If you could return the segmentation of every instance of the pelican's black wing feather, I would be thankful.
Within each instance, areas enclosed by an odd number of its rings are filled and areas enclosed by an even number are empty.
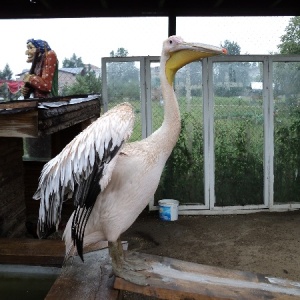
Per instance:
[[[105,150],[101,162],[97,153],[96,154],[95,161],[94,165],[90,174],[86,179],[82,179],[79,184],[76,184],[75,186],[73,198],[75,207],[73,216],[71,234],[79,256],[83,260],[83,241],[85,228],[97,198],[101,191],[100,182],[105,164],[108,164],[118,151],[121,148],[122,144],[111,149],[112,145],[112,139]]]

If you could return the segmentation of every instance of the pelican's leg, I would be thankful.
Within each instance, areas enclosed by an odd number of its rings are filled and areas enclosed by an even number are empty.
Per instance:
[[[119,238],[116,242],[108,242],[110,257],[111,255],[112,265],[113,271],[115,275],[124,279],[130,282],[140,285],[147,285],[146,278],[148,277],[136,271],[144,270],[150,267],[145,263],[145,262],[135,257],[130,255],[125,257],[124,254],[121,241]]]
[[[118,241],[112,242],[108,242],[109,249],[109,253],[111,257],[112,261],[112,265],[114,273],[118,276],[118,274],[122,269],[123,271],[124,263],[124,254],[122,246],[120,239],[116,240]]]

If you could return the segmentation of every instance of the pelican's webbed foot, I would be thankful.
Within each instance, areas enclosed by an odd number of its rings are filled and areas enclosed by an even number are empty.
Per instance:
[[[148,285],[147,280],[147,276],[139,272],[140,271],[146,270],[151,268],[147,262],[139,257],[134,253],[128,253],[124,254],[121,242],[119,239],[115,242],[109,242],[109,251],[112,261],[112,265],[113,271],[115,275],[135,284],[142,285]]]

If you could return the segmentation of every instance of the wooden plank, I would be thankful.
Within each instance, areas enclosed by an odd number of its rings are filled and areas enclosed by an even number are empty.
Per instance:
[[[52,133],[82,122],[87,120],[91,118],[98,117],[100,116],[100,106],[95,104],[94,105],[85,107],[85,108],[80,110],[64,111],[66,112],[61,111],[61,115],[41,120],[39,120],[39,131],[44,134],[46,133],[47,134]]]
[[[40,135],[42,136],[45,135],[49,135],[58,132],[62,130],[70,127],[79,123],[81,123],[87,120],[89,120],[87,119],[94,116],[82,114],[81,115],[77,115],[77,117],[59,124],[40,131]]]
[[[65,256],[65,246],[63,241],[59,239],[42,239],[16,238],[0,238],[0,264],[20,264],[33,265],[62,266]],[[99,250],[107,247],[107,242],[97,242],[99,243],[92,244],[84,248],[84,253],[87,253]]]
[[[31,111],[13,114],[5,114],[0,116],[0,137],[38,137],[38,112],[35,110]]]
[[[34,239],[0,238],[0,264],[19,264],[34,265],[57,266],[61,266],[63,262],[65,253],[65,248],[64,243],[60,240],[42,240]]]
[[[89,100],[72,104],[68,101],[74,98],[68,95],[66,97],[58,97],[56,100],[66,101],[66,105],[51,107],[51,100],[55,100],[54,98],[44,99],[42,103],[48,103],[49,107],[45,109],[37,106],[39,102],[36,100],[24,101],[13,101],[1,104],[0,109],[0,137],[36,137],[47,134],[51,134],[69,127],[73,125],[95,117],[100,117],[100,100],[95,96]]]
[[[0,215],[0,237],[12,237],[23,236],[25,232],[26,208],[24,198],[24,191],[25,189],[23,177],[24,172],[22,159],[23,147],[22,139],[18,138],[8,138],[0,137]]]
[[[99,108],[98,110],[100,113],[100,103],[99,99],[95,99],[93,100],[87,101],[76,103],[78,104],[64,105],[62,106],[45,109],[40,109],[39,112],[39,120],[47,119],[61,115],[65,113],[70,112],[86,109],[86,108],[91,106],[95,106]]]
[[[32,108],[37,108],[38,104],[41,103],[47,103],[64,102],[68,103],[73,99],[84,98],[88,98],[89,94],[76,94],[78,95],[61,96],[46,98],[32,98],[20,100],[2,101],[0,101],[0,114],[5,112],[6,110],[9,111]]]
[[[52,108],[47,110],[39,110],[39,131],[40,135],[48,135],[57,132],[74,125],[80,123],[84,122],[90,119],[98,118],[100,115],[100,103],[99,99],[95,99],[89,101],[81,102],[77,104],[73,104],[68,106],[64,106]]]
[[[84,299],[107,300],[116,300],[120,295],[120,291],[113,289],[114,278],[111,265],[107,242],[99,242],[95,246],[85,250],[86,254],[84,254],[84,264],[78,256],[70,257],[65,264],[59,277],[55,282],[46,296],[45,300],[64,300],[66,299],[71,300]],[[89,252],[88,251],[99,249],[100,247],[100,250]],[[124,247],[128,247],[126,243]]]
[[[1,211],[0,218],[3,219],[3,223],[1,227],[1,237],[5,237],[10,238],[23,236],[26,231],[25,225],[26,219],[25,203],[24,202],[20,202],[20,200],[25,200],[16,197],[15,199],[10,199],[16,203],[14,203],[10,205],[8,205]],[[19,203],[19,208],[18,206]]]
[[[179,260],[163,257],[139,253],[135,253],[138,258],[146,260],[153,269],[140,271],[135,273],[145,276],[148,285],[143,286],[130,283],[121,278],[117,277],[114,286],[117,289],[138,293],[163,299],[177,300],[182,299],[206,300],[229,299],[237,300],[244,299],[250,300],[259,299],[270,299],[291,300],[300,299],[300,283],[291,281],[253,273],[231,270],[215,267],[187,262]]]
[[[2,111],[5,110],[11,110],[23,108],[37,108],[38,102],[38,100],[20,100],[18,101],[0,102],[0,113],[4,112]]]

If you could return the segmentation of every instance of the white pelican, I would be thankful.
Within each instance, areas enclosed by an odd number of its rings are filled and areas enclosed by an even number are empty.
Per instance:
[[[177,141],[181,128],[180,113],[173,86],[174,77],[178,69],[191,62],[202,58],[226,53],[226,49],[203,44],[187,43],[177,36],[172,36],[164,41],[160,60],[161,84],[164,101],[164,120],[161,127],[145,139],[131,143],[126,143],[133,129],[134,119],[133,109],[130,104],[124,103],[117,106],[105,113],[77,136],[55,157],[44,166],[34,199],[40,199],[40,205],[38,225],[38,234],[41,238],[49,228],[59,225],[61,215],[62,203],[68,198],[73,198],[75,209],[68,222],[64,232],[64,237],[67,255],[75,244],[79,256],[83,259],[83,247],[87,244],[101,240],[109,241],[109,250],[112,260],[113,271],[118,276],[126,278],[126,271],[134,269],[133,262],[123,255],[120,239],[120,235],[129,228],[146,206],[156,190],[165,164],[171,152]]]

